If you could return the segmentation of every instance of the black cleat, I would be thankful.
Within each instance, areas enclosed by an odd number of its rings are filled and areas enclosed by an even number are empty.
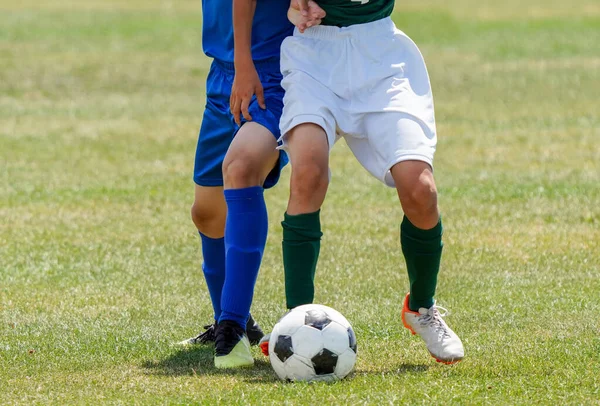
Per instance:
[[[249,341],[251,345],[257,345],[260,341],[264,335],[263,331],[257,322],[253,319],[250,314],[246,326],[246,333],[248,337]]]
[[[228,320],[224,320],[217,325],[215,335],[215,353],[214,362],[216,368],[233,368],[253,366],[254,360],[250,351],[250,344],[248,338],[244,329],[235,322]]]
[[[194,337],[185,340],[178,343],[178,345],[187,346],[207,344],[214,343],[215,339],[215,324],[210,324],[203,327],[205,331]]]
[[[203,327],[205,331],[194,337],[185,340],[178,343],[178,345],[186,346],[203,345],[210,344],[215,342],[215,336],[216,324],[210,324]],[[246,331],[249,341],[251,345],[257,345],[264,335],[264,334],[258,323],[257,324],[250,314],[247,322]]]

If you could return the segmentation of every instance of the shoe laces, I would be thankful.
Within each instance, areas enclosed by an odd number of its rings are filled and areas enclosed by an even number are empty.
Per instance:
[[[449,314],[449,311],[445,308],[434,304],[433,306],[428,309],[424,313],[418,312],[421,314],[418,318],[419,324],[424,327],[432,328],[439,334],[440,338],[445,337],[451,337],[449,330],[446,324],[442,318]]]
[[[203,327],[205,331],[199,334],[194,340],[195,341],[202,343],[208,342],[210,341],[214,341],[215,337],[215,326],[214,324],[204,325]]]
[[[225,322],[219,324],[215,335],[215,348],[216,354],[225,355],[229,353],[233,347],[239,340],[244,334],[244,330],[236,325],[234,322]]]
[[[238,338],[239,336],[244,334],[244,330],[239,327],[233,323],[224,323],[219,325],[218,330],[219,328],[218,334],[215,334],[216,340],[220,341],[220,339],[230,340],[233,338]]]

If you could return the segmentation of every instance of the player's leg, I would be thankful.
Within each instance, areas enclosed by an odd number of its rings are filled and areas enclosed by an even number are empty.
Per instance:
[[[204,326],[205,331],[200,333],[196,336],[182,342],[182,344],[206,344],[214,341],[214,327],[221,313],[221,293],[225,276],[225,257],[224,234],[225,220],[227,211],[222,186],[207,187],[195,185],[194,201],[191,210],[192,220],[200,236],[203,261],[202,268],[214,311],[214,321]]]
[[[327,85],[331,80],[331,72],[337,67],[343,68],[343,55],[345,48],[335,43],[316,41],[307,33],[286,38],[281,48],[281,69],[284,74],[281,86],[285,89],[284,108],[280,125],[284,150],[288,153],[291,165],[290,196],[287,209],[282,223],[283,231],[282,243],[285,280],[286,304],[288,309],[313,302],[314,296],[314,280],[317,262],[319,257],[321,237],[320,209],[325,197],[329,182],[329,153],[336,140],[336,117],[341,115],[338,103],[339,98]],[[320,32],[332,27],[312,27],[311,31]],[[329,68],[316,71],[313,67],[325,65]],[[322,59],[326,54],[330,60],[325,62]],[[311,70],[311,75],[304,73]]]
[[[218,62],[213,62],[207,80],[207,102],[197,143],[194,171],[195,197],[191,212],[192,219],[200,235],[202,246],[203,263],[202,267],[213,307],[215,321],[205,326],[205,331],[180,343],[184,345],[208,343],[214,342],[216,322],[221,314],[221,298],[225,275],[225,247],[224,234],[227,208],[223,194],[223,183],[222,164],[236,129],[231,120],[229,109],[229,94],[231,89],[230,74],[224,71]],[[250,329],[255,324],[249,316]]]
[[[223,183],[221,169],[223,158],[231,141],[234,129],[228,119],[226,108],[227,102],[226,89],[223,85],[225,78],[217,64],[213,63],[207,81],[208,99],[199,133],[195,157],[194,174],[195,191],[191,214],[192,220],[198,231],[201,242],[203,263],[202,268],[209,293],[214,313],[214,322],[204,323],[205,331],[179,343],[185,345],[203,344],[214,342],[215,325],[221,313],[221,294],[225,277],[225,255],[224,232],[227,209],[223,195]]]
[[[405,296],[402,311],[402,319],[405,326],[424,340],[429,351],[439,362],[452,363],[459,361],[464,357],[464,349],[458,336],[447,326],[434,301],[443,246],[442,239],[442,224],[437,205],[437,192],[431,166],[435,145],[435,137],[423,123],[404,113],[386,112],[369,115],[365,120],[366,127],[369,131],[369,139],[347,139],[349,146],[363,166],[371,173],[388,185],[396,188],[404,214],[400,228],[401,246],[408,272],[410,287],[409,293]]]
[[[223,163],[223,169],[224,185],[226,190],[230,190],[258,186],[262,187],[267,177],[273,170],[279,158],[280,153],[277,149],[277,140],[270,130],[261,124],[254,121],[244,123],[235,136],[229,148]]]
[[[388,185],[396,188],[404,214],[401,226],[401,239],[402,249],[406,260],[410,284],[410,308],[417,310],[422,307],[429,308],[433,305],[442,250],[442,227],[437,204],[437,192],[430,163],[433,157],[434,147],[430,144],[419,141],[420,137],[429,140],[424,135],[423,127],[406,115],[389,112],[370,115],[365,121],[367,128],[372,128],[378,131],[387,129],[391,133],[397,130],[402,130],[399,136],[382,134],[377,137],[378,141],[359,139],[347,139],[348,144],[361,164],[371,173]]]
[[[268,225],[267,211],[262,190],[274,186],[278,181],[281,170],[288,160],[285,153],[276,149],[279,136],[279,121],[283,107],[283,90],[280,85],[281,77],[278,63],[267,62],[257,63],[257,71],[262,84],[265,97],[266,109],[262,109],[254,98],[250,103],[249,110],[252,117],[252,122],[244,122],[232,141],[223,164],[225,191],[228,213],[225,230],[226,262],[226,278],[223,290],[222,305],[223,310],[219,325],[223,324],[223,329],[218,328],[215,363],[217,367],[245,366],[252,364],[251,355],[247,348],[246,341],[256,342],[264,335],[257,325],[251,326],[251,319],[246,325],[246,335],[241,328],[248,314],[253,296],[255,284],[265,247]]]
[[[314,280],[316,267],[320,251],[321,236],[320,209],[325,197],[329,182],[329,152],[335,141],[335,117],[333,111],[337,111],[335,104],[338,97],[325,84],[330,78],[334,63],[325,63],[329,68],[319,71],[323,78],[305,74],[307,68],[323,65],[323,56],[327,55],[335,63],[339,63],[345,47],[336,47],[327,42],[316,42],[304,35],[296,35],[286,39],[281,46],[281,70],[284,74],[281,84],[285,90],[284,107],[280,122],[282,148],[286,151],[291,163],[290,196],[287,209],[282,222],[283,232],[282,242],[285,282],[286,306],[290,309],[303,304],[312,303],[314,296]],[[264,354],[268,356],[268,335],[259,344]]]
[[[437,204],[437,192],[431,168],[427,162],[413,160],[408,160],[397,163],[390,169],[404,213],[404,217],[401,226],[401,239],[402,249],[406,260],[410,283],[410,293],[409,308],[415,312],[420,308],[429,308],[433,306],[442,252],[442,225]]]
[[[207,107],[204,114],[202,126],[200,131],[196,153],[194,173],[195,188],[194,193],[194,200],[191,210],[191,218],[200,236],[203,262],[202,269],[209,293],[214,313],[214,321],[205,324],[204,331],[195,336],[180,342],[181,345],[187,345],[204,344],[214,342],[215,325],[221,313],[221,294],[225,277],[225,255],[224,232],[227,209],[223,194],[221,164],[231,138],[231,134],[227,132],[227,126],[223,126],[222,114],[213,107]]]
[[[445,323],[434,300],[443,246],[442,239],[443,227],[437,204],[437,192],[431,168],[427,162],[409,160],[398,163],[391,168],[391,172],[405,216],[401,225],[401,244],[409,275],[410,291],[405,297],[403,305],[402,318],[404,325],[414,334],[418,334],[425,342],[429,351],[438,362],[450,364],[460,361],[464,356],[464,350],[461,340]]]
[[[247,321],[256,282],[266,242],[268,227],[267,210],[263,194],[263,185],[269,174],[278,166],[279,154],[276,138],[268,128],[256,122],[247,122],[240,128],[231,144],[224,161],[223,170],[225,189],[224,194],[228,211],[225,228],[226,264],[225,280],[221,305],[222,311],[217,329],[215,353],[215,366],[220,367],[235,367],[252,365],[253,360],[249,350],[249,342],[258,342],[263,336],[261,329],[246,329]]]
[[[375,176],[387,184],[396,188],[405,215],[401,224],[401,244],[407,267],[410,285],[410,292],[405,298],[402,316],[405,325],[424,340],[430,353],[439,361],[449,363],[459,361],[465,355],[461,341],[442,319],[434,300],[442,251],[442,226],[437,204],[437,192],[432,171],[432,164],[437,142],[432,93],[427,71],[421,54],[416,46],[406,35],[395,29],[390,19],[373,25],[366,37],[358,39],[360,52],[356,59],[359,64],[360,55],[380,52],[374,58],[387,62],[381,65],[369,65],[369,71],[382,79],[371,87],[363,118],[368,140],[366,144],[361,140],[348,142],[350,147],[364,166]]]
[[[431,166],[435,149],[435,132],[405,113],[385,112],[369,114],[364,120],[365,126],[369,132],[369,139],[347,139],[348,144],[361,164],[371,173],[387,185],[396,188],[404,213],[401,229],[401,240],[403,252],[406,259],[410,283],[411,308],[418,310],[422,307],[429,308],[433,305],[442,249],[441,234],[442,228],[437,203],[437,192]]]
[[[404,214],[401,226],[401,241],[402,249],[407,265],[407,270],[409,275],[410,291],[408,309],[417,312],[421,308],[429,309],[433,306],[443,246],[442,239],[442,225],[437,204],[437,192],[431,168],[426,162],[413,160],[398,162],[390,169]]]
[[[227,212],[225,202],[223,195],[223,186],[206,187],[198,185],[194,185],[194,201],[192,205],[190,214],[193,222],[198,232],[207,237],[213,239],[218,239],[223,238],[225,220]]]
[[[283,240],[282,244],[285,278],[286,306],[290,309],[303,304],[313,303],[314,295],[314,280],[317,263],[320,251],[320,242],[322,234],[320,220],[320,209],[325,197],[329,182],[329,144],[326,132],[321,126],[311,123],[306,123],[294,127],[286,136],[286,150],[289,155],[292,169],[290,183],[290,195],[287,209],[282,223],[283,231]]]
[[[288,205],[282,224],[283,231],[282,248],[284,267],[286,306],[289,309],[305,304],[313,303],[314,296],[314,282],[322,235],[320,219],[320,210],[325,198],[329,182],[329,151],[335,140],[332,130],[328,133],[323,128],[328,120],[321,120],[317,117],[311,117],[313,121],[322,123],[320,125],[309,122],[302,123],[288,131],[283,138],[284,146],[291,162],[290,193]],[[264,355],[269,356],[268,350],[270,334],[266,334],[259,344]]]
[[[320,208],[324,201],[329,183],[329,145],[326,133],[321,126],[311,123],[297,125],[285,135],[285,148],[289,156],[292,171],[290,181],[290,195],[287,209],[282,222],[283,233],[282,248],[284,267],[286,306],[289,309],[305,304],[312,303],[314,298],[314,281],[322,234],[320,220]],[[269,356],[268,350],[270,334],[267,334],[259,344],[264,355]]]

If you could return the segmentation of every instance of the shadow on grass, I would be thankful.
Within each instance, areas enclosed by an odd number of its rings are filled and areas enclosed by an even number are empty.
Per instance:
[[[218,369],[214,367],[214,362],[213,358],[214,350],[213,346],[200,346],[192,348],[183,348],[163,360],[150,360],[143,362],[141,366],[147,370],[149,374],[165,376],[186,376],[215,375],[233,375],[238,376],[251,383],[270,383],[279,382],[273,371],[267,358],[261,359],[256,357],[254,366],[250,368],[232,369]]]
[[[432,365],[428,364],[409,364],[405,363],[400,365],[393,369],[387,371],[385,372],[392,373],[402,374],[409,373],[422,373],[427,371]]]
[[[163,360],[150,360],[143,362],[141,366],[147,370],[149,374],[164,376],[211,376],[226,375],[237,376],[248,383],[259,384],[266,384],[281,383],[272,369],[270,363],[266,357],[256,358],[254,366],[250,368],[234,369],[218,369],[214,367],[213,354],[214,349],[211,345],[206,347],[183,348]],[[349,380],[361,376],[388,374],[402,375],[406,374],[427,372],[432,365],[426,364],[412,364],[404,363],[399,365],[376,368],[359,369],[350,374]]]

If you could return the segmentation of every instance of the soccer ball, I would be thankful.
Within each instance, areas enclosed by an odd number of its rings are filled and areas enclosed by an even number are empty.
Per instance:
[[[344,378],[351,372],[356,362],[357,350],[356,337],[350,324],[342,314],[332,308],[322,305],[310,304],[294,308],[281,318],[274,327],[269,340],[269,355],[271,364],[278,377],[283,380],[298,381],[332,381]]]

